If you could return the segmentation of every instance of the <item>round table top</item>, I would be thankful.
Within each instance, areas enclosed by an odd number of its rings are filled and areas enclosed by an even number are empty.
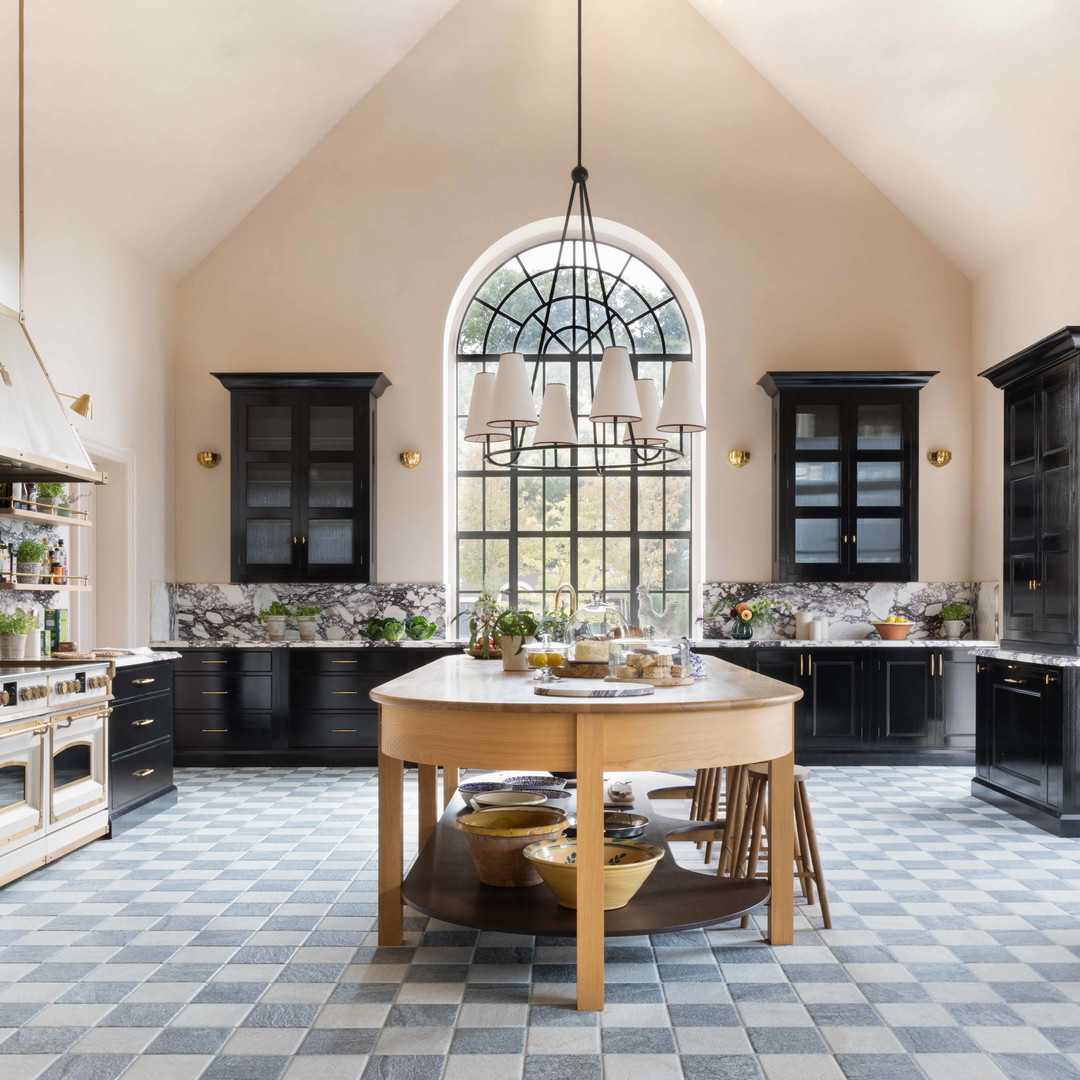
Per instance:
[[[445,711],[559,713],[633,713],[699,711],[772,706],[795,702],[804,695],[801,689],[713,657],[702,657],[709,678],[695,681],[693,685],[656,689],[652,695],[621,698],[597,698],[542,696],[533,693],[533,672],[503,672],[500,661],[480,661],[464,655],[442,658],[381,685],[369,692],[372,699],[382,705]],[[568,685],[611,689],[615,685],[601,680],[567,679]]]

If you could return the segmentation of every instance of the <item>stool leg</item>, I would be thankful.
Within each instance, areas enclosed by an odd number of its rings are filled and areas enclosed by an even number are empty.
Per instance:
[[[717,871],[718,876],[735,876],[736,858],[736,846],[739,841],[746,810],[747,798],[747,772],[745,766],[733,766],[726,769],[725,820]]]
[[[745,877],[752,878],[757,877],[757,869],[763,834],[766,804],[765,796],[766,782],[755,777],[751,779],[753,814],[750,830],[750,838]],[[740,926],[743,930],[749,927],[750,916],[742,916]]]
[[[814,905],[814,873],[809,853],[804,803],[801,796],[804,784],[798,782],[794,807],[796,831],[795,840],[795,872],[800,884],[800,888],[808,904]]]
[[[803,815],[806,826],[808,846],[812,864],[813,875],[817,887],[824,929],[832,929],[831,918],[824,880],[824,876],[821,869],[818,846],[805,783],[801,783],[796,786],[796,798],[801,801]]]
[[[719,821],[719,811],[721,800],[721,784],[723,773],[721,767],[713,770],[714,778],[712,787],[706,807],[706,821]],[[704,860],[706,865],[711,864],[714,845],[713,840],[705,843],[705,856]]]

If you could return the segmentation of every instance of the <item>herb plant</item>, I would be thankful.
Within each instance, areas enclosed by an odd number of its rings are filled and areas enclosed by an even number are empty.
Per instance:
[[[943,621],[963,621],[969,618],[971,614],[971,609],[969,605],[959,602],[950,602],[943,605],[940,612],[940,616]]]
[[[34,629],[36,625],[34,617],[28,613],[21,611],[10,613],[0,613],[0,636],[20,635],[28,633]]]
[[[40,563],[47,551],[47,547],[44,542],[30,539],[24,539],[16,547],[16,561],[23,563]]]
[[[269,606],[262,609],[257,613],[256,617],[260,623],[264,622],[268,617],[277,616],[283,616],[287,617],[293,614],[289,608],[278,600],[274,600]]]

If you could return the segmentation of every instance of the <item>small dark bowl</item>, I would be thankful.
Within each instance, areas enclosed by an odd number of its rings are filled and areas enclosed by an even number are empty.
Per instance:
[[[537,788],[560,789],[565,787],[565,781],[549,775],[524,775],[507,778],[504,782],[505,785],[514,788]]]
[[[512,790],[532,793],[544,795],[549,803],[558,804],[571,798],[571,793],[562,789],[547,787],[520,787],[515,784]]]
[[[470,782],[458,785],[458,791],[467,796],[498,790],[502,790],[507,789],[508,785],[504,783],[490,782]]]
[[[643,815],[620,811],[606,811],[604,815],[604,837],[611,839],[631,839],[643,835],[649,822],[648,818]],[[568,820],[565,834],[569,837],[577,836],[576,818],[571,816]]]

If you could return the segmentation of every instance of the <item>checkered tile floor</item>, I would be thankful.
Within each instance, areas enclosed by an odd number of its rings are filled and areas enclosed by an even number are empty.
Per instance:
[[[611,941],[608,953],[608,1007],[602,1015],[574,1012],[572,943],[474,932],[412,916],[406,948],[378,949],[374,940],[376,783],[371,769],[180,770],[181,802],[112,841],[98,843],[0,891],[0,1079],[5,1080],[501,1080],[822,1080],[1002,1080],[1080,1078],[1080,841],[1058,840],[970,798],[966,769],[920,768],[815,768],[811,796],[832,894],[835,930],[820,932],[814,910],[799,913],[795,945],[771,950],[756,930],[723,929]],[[687,844],[685,862],[700,865],[700,856]]]

